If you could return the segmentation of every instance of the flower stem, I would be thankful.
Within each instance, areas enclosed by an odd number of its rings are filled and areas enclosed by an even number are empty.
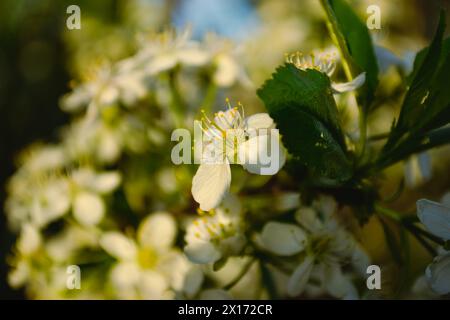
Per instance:
[[[375,206],[375,211],[382,214],[387,217],[395,221],[400,222],[402,221],[402,216],[397,212],[391,209],[385,207],[378,203],[376,203]]]
[[[375,205],[375,210],[379,213],[397,222],[404,228],[411,233],[428,252],[432,255],[436,255],[436,252],[432,245],[431,245],[425,240],[430,240],[439,245],[444,246],[446,242],[435,236],[427,231],[422,229],[414,224],[409,217],[403,217],[397,212],[391,209],[383,207],[383,206],[377,203]]]
[[[343,58],[342,61],[342,65],[347,78],[350,82],[352,80],[354,75],[352,73],[352,67],[350,63],[351,59],[351,56],[348,50],[347,44],[345,39],[338,26],[338,22],[334,14],[333,10],[330,6],[327,0],[321,0],[322,6],[328,18],[327,25],[330,35],[333,41],[338,47],[341,54]]]
[[[366,147],[367,137],[367,115],[365,111],[364,112],[365,108],[359,108],[359,127],[360,131],[359,146],[359,157],[361,160],[364,156]]]

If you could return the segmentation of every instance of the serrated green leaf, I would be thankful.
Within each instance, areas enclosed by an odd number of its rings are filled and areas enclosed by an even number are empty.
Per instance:
[[[333,37],[339,46],[343,57],[349,66],[352,77],[356,76],[363,71],[366,72],[366,82],[362,88],[358,90],[358,95],[362,101],[364,108],[368,109],[370,101],[373,97],[378,84],[378,77],[379,69],[371,37],[365,23],[361,21],[348,3],[344,0],[321,0],[327,14],[329,21],[329,28]]]
[[[326,126],[343,149],[345,149],[345,144],[339,120],[339,114],[332,92],[330,80],[326,75],[316,70],[310,69],[304,71],[297,69],[293,64],[286,64],[283,66],[279,67],[269,80],[257,92],[259,96],[264,102],[266,106],[270,106],[269,112],[273,112],[284,108],[288,105],[297,106],[319,120]]]
[[[258,94],[265,104],[270,114],[276,122],[284,144],[290,153],[304,164],[320,179],[320,183],[327,184],[335,184],[348,180],[352,174],[352,167],[346,151],[345,143],[339,122],[337,108],[332,93],[330,81],[326,75],[315,70],[309,70],[303,71],[290,64],[278,68],[272,79],[268,80],[262,88],[258,90]]]

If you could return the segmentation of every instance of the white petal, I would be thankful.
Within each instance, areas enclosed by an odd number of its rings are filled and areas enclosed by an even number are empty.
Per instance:
[[[119,96],[119,91],[117,87],[112,85],[108,85],[105,89],[101,90],[97,99],[101,106],[102,105],[109,105],[115,103]]]
[[[34,253],[40,247],[41,241],[41,236],[39,232],[35,227],[30,224],[25,224],[22,228],[20,236],[17,245],[19,252],[24,255],[28,255]]]
[[[359,243],[355,243],[353,247],[353,252],[351,260],[352,265],[356,271],[357,272],[362,276],[366,276],[367,267],[371,264],[369,256],[365,250]]]
[[[157,212],[150,215],[145,219],[141,223],[138,230],[137,237],[140,245],[147,246],[159,249],[166,249],[170,248],[173,244],[175,240],[177,229],[175,219],[169,213],[163,212]]]
[[[221,258],[221,252],[217,250],[215,246],[209,242],[203,241],[199,241],[197,242],[189,243],[184,249],[184,251],[189,260],[194,263],[203,264],[211,263],[215,262]]]
[[[295,215],[296,221],[306,229],[311,232],[314,233],[319,231],[323,229],[324,227],[322,221],[319,219],[318,214],[313,208],[308,207],[304,207],[299,209],[298,209]]]
[[[93,96],[92,91],[90,85],[83,85],[78,87],[72,92],[63,96],[60,102],[61,108],[63,111],[70,112],[78,112],[84,107],[89,104]]]
[[[124,235],[119,232],[113,231],[112,232],[108,232],[103,235],[100,239],[100,245],[107,253],[116,258],[120,260],[129,260],[134,259],[137,255],[137,248],[135,243]]]
[[[364,83],[366,79],[365,71],[351,81],[350,82],[342,83],[333,83],[332,86],[334,93],[342,93],[355,90],[362,86]]]
[[[231,218],[238,217],[242,211],[242,205],[240,200],[236,195],[231,193],[227,193],[223,200],[221,205],[216,210],[217,213],[223,215],[231,217]]]
[[[85,192],[81,192],[76,195],[74,200],[73,209],[73,214],[76,219],[82,224],[88,226],[96,225],[100,222],[103,217],[105,213],[105,205],[102,198],[95,193]]]
[[[201,266],[192,266],[187,272],[184,279],[183,287],[183,291],[187,298],[191,298],[197,293],[200,288],[202,283],[203,283],[204,277],[203,273],[200,267]]]
[[[329,266],[325,266],[325,270],[324,284],[328,293],[333,296],[337,298],[346,299],[357,299],[358,297],[357,291],[355,287],[351,281],[343,274],[340,265],[331,265]]]
[[[426,270],[426,277],[432,289],[437,293],[442,295],[450,293],[450,253],[445,255],[439,256],[435,258],[432,264],[430,264]]]
[[[117,289],[122,290],[126,290],[130,288],[135,286],[139,281],[140,271],[138,265],[132,262],[124,262],[118,263],[111,269],[110,277],[113,284]]]
[[[245,121],[245,128],[248,129],[269,129],[274,128],[274,122],[273,120],[268,113],[258,113],[253,115],[246,118]]]
[[[29,279],[31,272],[29,264],[24,260],[19,260],[19,261],[16,267],[11,269],[9,273],[8,274],[8,282],[10,286],[16,289],[17,289],[24,285]]]
[[[120,155],[121,151],[121,143],[116,135],[113,131],[109,129],[101,130],[99,137],[98,136],[99,141],[97,145],[96,155],[101,162],[110,163],[115,162]]]
[[[243,143],[240,144],[239,149],[239,161],[247,171],[254,174],[265,175],[274,175],[282,168],[285,162],[285,152],[283,147],[276,137],[272,137],[270,133],[269,135],[259,135],[251,138]],[[271,143],[275,143],[274,147]],[[271,150],[269,151],[269,144]],[[272,149],[274,150],[272,155]]]
[[[444,197],[442,197],[440,202],[445,206],[450,207],[450,192],[447,192],[447,193],[442,196]]]
[[[276,254],[284,256],[288,256],[296,254],[304,250],[306,242],[306,235],[304,231],[296,225],[284,223],[274,222],[268,222],[264,227],[261,234],[261,240],[264,247],[268,250]]]
[[[423,152],[417,155],[420,170],[422,175],[425,180],[429,180],[431,178],[432,174],[431,158],[429,153],[427,152]]]
[[[60,217],[65,214],[70,207],[70,192],[66,181],[57,181],[59,182],[52,183],[44,190],[42,195],[45,200],[44,212],[48,221],[54,220]]]
[[[101,193],[109,193],[118,187],[121,181],[121,177],[119,172],[113,172],[115,171],[111,172],[100,173],[95,176],[92,187],[96,192]]]
[[[197,48],[185,48],[178,53],[178,58],[181,63],[188,66],[199,66],[203,65],[208,62],[208,61],[210,57],[208,53],[208,52],[201,50]]]
[[[314,259],[310,256],[306,256],[302,263],[296,268],[291,276],[288,281],[287,288],[287,292],[289,296],[294,297],[300,295],[303,291],[310,277],[314,264]]]
[[[208,211],[218,206],[222,200],[229,188],[231,180],[231,173],[229,164],[201,164],[198,169],[193,179],[191,191],[194,199],[199,203],[201,210]]]
[[[213,80],[218,86],[223,87],[227,87],[232,85],[236,80],[240,70],[238,65],[235,60],[233,60],[230,56],[226,55],[221,55],[217,57],[217,64],[216,62],[217,67],[215,72],[213,76]]]
[[[166,53],[155,57],[148,65],[144,71],[150,75],[154,75],[161,72],[168,70],[174,67],[178,62],[178,57],[173,53]]]
[[[137,285],[139,286],[140,296],[144,299],[149,300],[153,300],[158,299],[156,300],[164,299],[168,288],[168,284],[166,279],[160,274],[151,270],[142,270],[139,281]]]
[[[450,240],[450,208],[438,203],[424,199],[420,199],[422,200],[417,201],[417,213],[419,218],[421,222],[425,225],[426,229],[435,235],[445,240]]]

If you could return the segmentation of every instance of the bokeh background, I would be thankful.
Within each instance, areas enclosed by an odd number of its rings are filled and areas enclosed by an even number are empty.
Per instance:
[[[180,28],[190,24],[194,38],[199,39],[207,32],[211,31],[240,43],[247,44],[246,64],[250,67],[249,75],[258,87],[281,61],[285,52],[300,50],[308,51],[324,43],[327,33],[322,20],[323,15],[317,0],[265,0],[261,1],[239,0],[168,0],[98,0],[94,1],[26,0],[1,0],[0,6],[0,299],[24,298],[24,293],[10,288],[6,282],[7,266],[6,259],[16,236],[9,232],[3,211],[5,196],[5,183],[15,169],[15,160],[19,151],[32,142],[39,141],[49,142],[57,139],[57,128],[69,121],[68,116],[59,109],[59,98],[70,89],[70,79],[79,79],[83,71],[100,61],[115,60],[128,56],[135,49],[134,35],[140,32],[159,31],[171,25]],[[426,44],[433,34],[436,22],[438,1],[422,0],[399,0],[395,1],[375,0],[355,0],[355,7],[363,16],[368,5],[377,3],[382,9],[382,29],[374,32],[374,38],[398,54],[418,50]],[[67,30],[66,25],[66,7],[75,3],[81,7],[82,30]],[[449,8],[449,1],[442,1],[443,5]]]

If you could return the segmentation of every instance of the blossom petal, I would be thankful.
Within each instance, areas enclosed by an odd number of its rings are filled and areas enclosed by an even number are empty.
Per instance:
[[[446,192],[448,193],[444,194],[440,201],[444,206],[450,207],[450,192]]]
[[[203,272],[199,266],[194,265],[190,267],[186,274],[184,278],[183,287],[183,291],[187,298],[192,298],[197,293],[201,286],[203,282],[204,278]]]
[[[208,211],[218,206],[222,200],[229,188],[231,180],[231,172],[229,164],[201,164],[198,169],[193,179],[191,192],[195,201],[199,203],[201,210]]]
[[[420,199],[422,200],[417,201],[417,213],[419,218],[421,222],[425,225],[426,229],[435,235],[445,240],[450,240],[450,208],[438,203],[424,199]]]
[[[141,223],[139,227],[137,236],[139,244],[145,247],[145,246],[152,247],[158,249],[167,249],[171,247],[175,239],[177,231],[176,223],[174,218],[169,213],[163,212],[157,212],[150,215],[143,221]]]
[[[261,234],[261,240],[264,247],[268,250],[276,254],[283,256],[288,256],[296,254],[304,250],[306,241],[306,233],[302,229],[295,225],[291,224],[275,222],[268,222],[264,227]]]
[[[110,171],[112,172],[106,172],[97,174],[93,180],[92,183],[91,187],[97,192],[102,194],[105,193],[109,193],[111,192],[118,187],[121,181],[121,177],[120,173],[115,171]]]
[[[40,246],[42,242],[41,235],[36,227],[28,223],[26,223],[22,228],[21,233],[17,245],[18,251],[25,256],[33,253],[37,251]]]
[[[326,289],[329,294],[337,298],[353,300],[358,298],[357,290],[349,278],[344,275],[339,265],[327,265],[324,269],[325,274],[324,277],[324,284]]]
[[[365,81],[366,77],[365,72],[363,72],[352,80],[352,81],[344,83],[333,83],[332,86],[334,93],[342,93],[352,91],[357,89],[363,85]]]
[[[310,277],[314,264],[314,259],[310,256],[306,256],[302,263],[296,268],[291,276],[288,281],[287,288],[287,292],[289,296],[294,297],[299,295],[303,292]]]
[[[234,59],[227,55],[219,55],[216,59],[216,63],[217,67],[215,72],[213,78],[214,83],[221,87],[228,87],[232,85],[236,80],[238,76],[240,71],[239,66]]]
[[[119,232],[112,231],[104,234],[100,239],[100,245],[107,253],[116,258],[120,260],[131,260],[137,256],[137,248],[135,242],[128,238],[124,235]]]
[[[239,149],[239,161],[247,171],[254,174],[265,175],[275,175],[283,166],[286,159],[284,150],[281,143],[277,142],[277,145],[272,148],[271,144],[277,139],[269,135],[257,135],[259,136],[252,137],[248,140],[240,144]],[[273,149],[274,153],[273,155],[271,150],[269,151],[269,143],[270,145],[270,149]]]
[[[351,259],[351,263],[355,270],[357,272],[362,276],[366,276],[367,268],[370,264],[370,258],[366,251],[365,250],[360,244],[355,241],[355,245],[352,247],[353,251]]]
[[[274,121],[270,116],[268,113],[258,113],[253,115],[246,118],[245,121],[245,127],[247,130],[250,129],[257,129],[255,130],[262,129],[269,129],[274,128]]]
[[[432,289],[437,293],[443,295],[450,293],[450,252],[448,254],[437,256],[432,263],[428,267],[426,270],[426,277]]]
[[[189,260],[194,263],[203,264],[211,263],[215,262],[221,258],[221,253],[212,243],[204,241],[199,241],[188,244],[186,247],[185,245],[184,251]]]
[[[303,208],[299,208],[295,214],[295,217],[296,221],[306,229],[311,232],[318,232],[324,228],[322,221],[319,218],[318,214],[313,208],[307,207],[301,207]]]
[[[140,278],[137,284],[139,288],[139,293],[142,298],[147,300],[164,299],[169,289],[168,283],[162,274],[159,273],[152,270],[146,270],[140,272]]]
[[[198,48],[193,47],[191,48],[186,48],[178,53],[178,58],[180,62],[184,65],[189,66],[201,66],[207,63],[210,58],[210,57],[209,53],[202,50]]]
[[[92,226],[98,224],[102,219],[105,213],[105,205],[101,197],[94,193],[84,191],[77,194],[74,201],[73,208],[73,214],[76,219],[82,224],[86,226]]]

